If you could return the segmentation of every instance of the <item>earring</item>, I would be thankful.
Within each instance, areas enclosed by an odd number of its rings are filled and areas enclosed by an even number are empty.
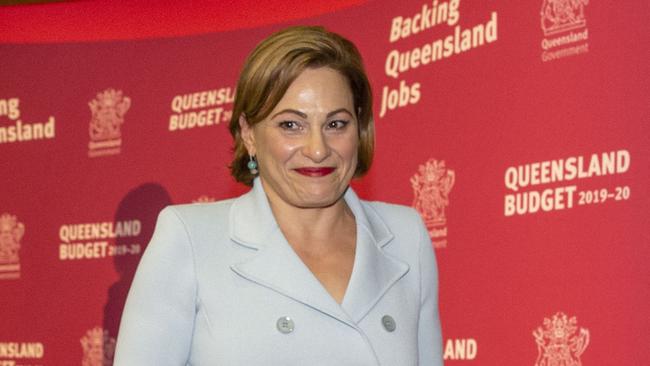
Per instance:
[[[247,167],[252,175],[257,175],[258,173],[258,168],[257,170],[258,165],[256,161],[254,156],[249,156],[249,162],[247,163]]]

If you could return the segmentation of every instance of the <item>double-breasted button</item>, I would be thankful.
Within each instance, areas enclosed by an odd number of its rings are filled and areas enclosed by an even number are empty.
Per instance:
[[[294,331],[294,322],[290,317],[286,316],[282,316],[277,320],[276,324],[278,331],[279,331],[284,334],[288,334]]]
[[[389,332],[393,332],[396,328],[396,323],[394,319],[389,315],[384,315],[381,320],[383,327],[384,325],[385,330]]]

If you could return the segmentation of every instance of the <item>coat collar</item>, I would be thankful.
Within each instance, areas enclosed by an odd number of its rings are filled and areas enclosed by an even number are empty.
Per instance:
[[[231,266],[232,270],[247,279],[280,293],[354,327],[372,308],[389,288],[405,274],[409,268],[407,264],[387,255],[382,249],[393,240],[393,235],[376,212],[362,203],[350,187],[343,196],[355,217],[357,228],[357,241],[353,272],[342,304],[338,304],[329,294],[289,245],[276,222],[261,183],[257,177],[251,191],[235,200],[230,211],[230,238],[242,246],[258,251],[258,253],[245,261]]]

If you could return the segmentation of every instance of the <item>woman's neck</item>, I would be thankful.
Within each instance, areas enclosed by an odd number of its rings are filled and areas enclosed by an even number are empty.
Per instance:
[[[272,193],[266,193],[267,198],[274,216],[281,230],[294,249],[315,252],[331,250],[331,240],[337,233],[356,231],[356,222],[353,213],[342,196],[334,204],[324,207],[306,208],[294,206]]]

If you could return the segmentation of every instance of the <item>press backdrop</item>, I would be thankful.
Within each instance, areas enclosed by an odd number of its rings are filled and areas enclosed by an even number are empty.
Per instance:
[[[374,165],[368,175],[352,184],[362,197],[417,207],[426,221],[438,259],[445,363],[449,365],[645,365],[650,357],[650,265],[649,217],[648,3],[643,1],[555,0],[507,1],[412,1],[365,3],[310,17],[238,30],[187,35],[152,36],[110,41],[6,42],[0,45],[0,333],[0,365],[110,365],[121,312],[134,271],[152,233],[158,212],[168,204],[208,202],[240,195],[248,189],[235,183],[228,172],[232,144],[227,129],[239,70],[247,53],[264,37],[290,24],[320,24],[349,38],[360,48],[374,88],[377,143]]]

